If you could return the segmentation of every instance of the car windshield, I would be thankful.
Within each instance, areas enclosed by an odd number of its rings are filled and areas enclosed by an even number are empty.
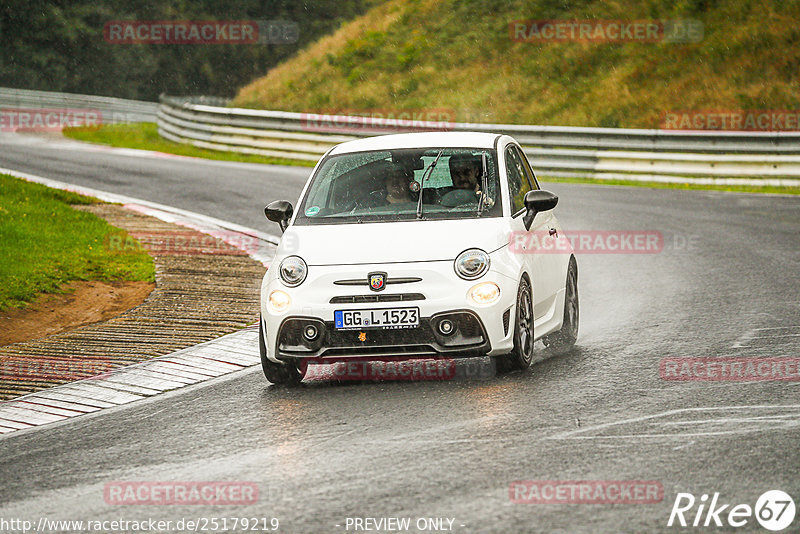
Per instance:
[[[486,149],[452,148],[417,148],[361,152],[331,156],[322,163],[300,205],[295,224],[328,224],[362,222],[387,222],[417,219],[417,207],[421,191],[423,219],[455,219],[485,217],[499,217],[502,213],[501,198],[495,151]],[[479,213],[479,203],[483,188],[483,159],[485,155],[487,178],[483,210]],[[441,156],[423,185],[422,180],[428,168],[441,152]]]

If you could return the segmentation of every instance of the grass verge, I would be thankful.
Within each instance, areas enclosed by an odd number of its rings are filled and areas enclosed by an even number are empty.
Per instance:
[[[205,149],[173,142],[159,136],[156,123],[137,123],[133,124],[107,125],[99,127],[86,127],[66,128],[62,131],[64,136],[77,140],[111,146],[154,151],[184,156],[226,161],[266,164],[304,166],[313,166],[315,162],[304,161],[220,151]]]
[[[93,214],[73,209],[70,204],[84,205],[100,202],[93,198],[32,183],[0,173],[0,310],[12,307],[21,307],[43,292],[56,292],[63,283],[75,280],[122,281],[154,281],[154,268],[152,258],[143,250],[111,250],[107,245],[109,237],[113,235],[127,236],[126,232],[111,225]]]

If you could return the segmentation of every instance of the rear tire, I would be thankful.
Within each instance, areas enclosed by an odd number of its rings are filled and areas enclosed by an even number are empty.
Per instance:
[[[545,346],[556,354],[560,354],[568,352],[575,345],[578,336],[579,322],[579,303],[577,281],[577,265],[573,256],[570,260],[566,282],[566,288],[563,323],[561,329],[555,333],[543,336],[542,340]]]
[[[533,352],[534,338],[533,304],[531,286],[526,276],[523,276],[519,286],[516,302],[516,308],[514,328],[514,346],[510,353],[497,357],[496,361],[498,370],[502,372],[527,369],[531,365]]]
[[[285,385],[294,386],[299,385],[306,373],[308,363],[299,359],[294,359],[283,364],[273,362],[268,359],[263,333],[263,321],[260,317],[259,322],[259,345],[262,367],[265,376],[269,382],[278,385]]]

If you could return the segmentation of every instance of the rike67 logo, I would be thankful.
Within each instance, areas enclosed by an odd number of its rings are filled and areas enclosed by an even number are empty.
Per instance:
[[[709,502],[709,495],[703,494],[698,500],[692,493],[677,493],[670,515],[667,526],[694,527],[720,527],[727,526],[736,528],[750,525],[749,531],[753,525],[752,521],[753,517],[761,527],[771,531],[782,531],[791,525],[795,517],[796,510],[794,501],[788,494],[780,490],[771,490],[762,494],[757,500],[753,508],[748,504],[736,504],[724,503],[720,498],[720,494],[715,492]]]

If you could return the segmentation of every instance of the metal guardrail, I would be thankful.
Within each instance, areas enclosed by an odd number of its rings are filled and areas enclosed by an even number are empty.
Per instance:
[[[101,124],[110,124],[140,122],[156,122],[158,103],[101,96],[62,93],[54,92],[7,88],[0,88],[0,109],[59,109],[96,110],[101,112]]]
[[[346,116],[230,108],[226,98],[160,96],[160,104],[109,97],[4,88],[0,88],[0,109],[92,109],[102,112],[102,124],[157,121],[159,134],[167,139],[204,148],[298,160],[315,161],[334,144],[363,137],[405,131],[472,131],[510,134],[520,142],[538,174],[559,177],[586,177],[648,181],[800,186],[800,132],[696,131],[566,127],[473,123],[440,123]]]
[[[398,128],[397,121],[370,117],[368,128],[363,117],[322,115],[225,107],[225,101],[210,102],[201,98],[182,98],[161,95],[158,115],[159,135],[174,141],[211,149],[302,160],[315,161],[334,144],[366,136],[403,131],[426,131],[437,130],[493,132],[512,134],[522,145],[537,173],[547,176],[644,180],[648,181],[742,183],[745,177],[750,182],[766,185],[800,186],[800,132],[714,132],[629,129],[562,127],[499,124],[414,122]]]

